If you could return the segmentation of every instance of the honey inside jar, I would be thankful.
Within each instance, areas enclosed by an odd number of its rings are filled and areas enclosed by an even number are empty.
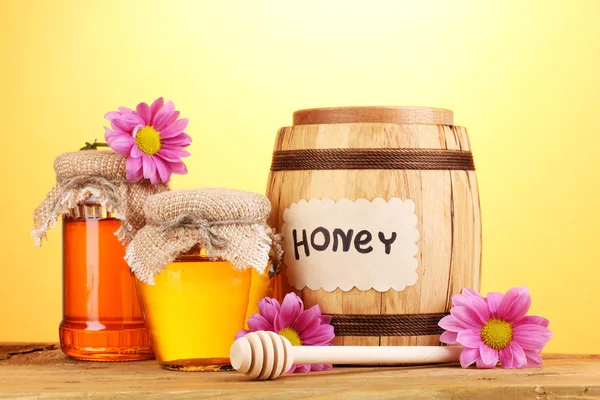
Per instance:
[[[218,371],[230,369],[229,362],[229,351],[236,334],[239,330],[247,328],[246,321],[251,314],[258,312],[258,302],[261,298],[272,295],[272,285],[268,275],[268,268],[261,276],[252,267],[243,271],[235,270],[228,261],[211,261],[204,252],[195,251],[196,255],[188,253],[179,257],[155,277],[155,285],[148,285],[138,280],[138,286],[142,301],[142,305],[152,339],[157,360],[164,368],[182,371]]]
[[[63,216],[63,319],[60,325],[59,332],[62,351],[72,358],[91,361],[133,361],[153,358],[150,339],[146,329],[136,290],[135,278],[124,259],[125,249],[114,234],[121,227],[121,221],[115,218],[97,203],[80,204],[70,215]]]

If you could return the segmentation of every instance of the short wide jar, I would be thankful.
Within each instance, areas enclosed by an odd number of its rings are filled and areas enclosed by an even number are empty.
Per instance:
[[[126,250],[126,260],[139,281],[138,286],[141,303],[157,359],[164,368],[182,371],[218,371],[230,369],[229,360],[230,347],[239,331],[247,328],[247,319],[258,311],[258,301],[265,297],[273,297],[272,277],[279,270],[270,266],[279,265],[281,258],[281,246],[279,238],[265,222],[272,208],[267,198],[260,194],[236,190],[216,188],[203,188],[165,192],[148,197],[144,205],[147,223],[136,235]]]
[[[217,371],[230,370],[229,351],[237,331],[247,328],[246,322],[251,314],[258,312],[257,304],[260,299],[266,296],[272,296],[272,282],[268,275],[268,269],[261,275],[251,267],[243,271],[235,270],[228,261],[212,261],[203,253],[199,255],[184,255],[180,256],[155,277],[155,286],[138,281],[138,287],[145,316],[152,339],[157,360],[166,369],[182,371]]]

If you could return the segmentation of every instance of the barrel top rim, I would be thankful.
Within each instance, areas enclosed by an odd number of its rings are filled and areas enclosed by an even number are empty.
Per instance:
[[[409,124],[429,124],[454,125],[453,112],[448,109],[431,107],[409,106],[348,106],[346,107],[333,107],[313,108],[297,110],[293,114],[293,125],[326,124],[349,123],[386,123]]]

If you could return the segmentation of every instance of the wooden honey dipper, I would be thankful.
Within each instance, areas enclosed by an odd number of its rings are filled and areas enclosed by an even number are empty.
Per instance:
[[[290,369],[293,364],[351,364],[366,365],[383,364],[390,365],[458,362],[462,347],[422,346],[292,346],[288,339],[273,332],[258,331],[247,334],[233,343],[230,350],[230,361],[234,369],[255,380],[265,380],[276,379]]]

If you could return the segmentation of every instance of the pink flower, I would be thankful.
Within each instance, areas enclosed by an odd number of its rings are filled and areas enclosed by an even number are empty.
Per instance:
[[[526,287],[511,288],[505,295],[501,293],[488,293],[487,299],[471,289],[464,289],[462,293],[452,296],[453,308],[449,311],[452,314],[441,319],[439,326],[446,330],[441,336],[440,341],[449,344],[460,344],[464,346],[460,356],[461,365],[464,369],[474,363],[480,368],[494,368],[499,360],[503,368],[539,367],[542,363],[540,352],[552,336],[552,332],[548,329],[549,323],[547,319],[536,316],[526,316],[531,304],[530,294]]]
[[[321,315],[318,304],[304,311],[304,303],[296,294],[290,293],[285,296],[281,306],[277,300],[266,297],[258,302],[259,313],[251,315],[248,320],[249,330],[242,330],[237,333],[236,339],[240,338],[253,331],[273,331],[285,337],[295,346],[328,346],[334,337],[334,329],[330,324],[331,320],[330,316]],[[316,364],[293,365],[287,373],[317,371],[331,369],[331,364]]]
[[[114,151],[127,157],[126,166],[126,176],[128,181],[136,182],[144,178],[150,180],[152,184],[169,182],[172,173],[181,174],[187,174],[187,169],[181,158],[191,155],[184,148],[190,145],[192,140],[190,136],[183,132],[188,123],[188,118],[178,119],[180,111],[175,111],[173,102],[169,101],[165,104],[163,98],[158,98],[150,106],[143,102],[138,105],[135,111],[125,107],[119,107],[118,111],[109,112],[105,116],[111,123],[112,130],[106,127],[105,138],[108,144]]]

